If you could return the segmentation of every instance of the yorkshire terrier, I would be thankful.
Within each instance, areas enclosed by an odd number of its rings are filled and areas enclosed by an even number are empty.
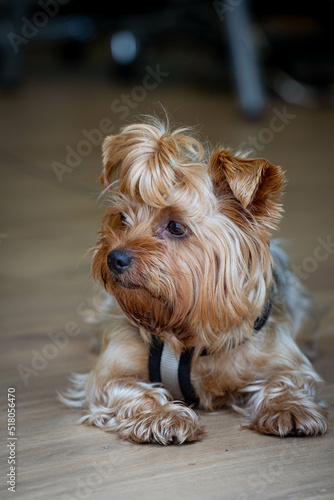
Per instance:
[[[285,183],[283,170],[263,159],[251,159],[241,154],[234,155],[230,149],[217,149],[210,154],[186,128],[171,130],[156,118],[142,123],[126,126],[118,135],[106,137],[103,147],[103,172],[100,179],[110,204],[102,220],[102,227],[94,253],[92,268],[93,276],[107,290],[95,316],[106,320],[100,354],[95,367],[88,375],[73,376],[73,386],[61,397],[67,405],[84,407],[86,411],[80,421],[118,433],[123,438],[139,443],[179,444],[202,439],[204,432],[193,406],[208,411],[228,406],[240,413],[249,427],[265,434],[295,436],[324,434],[327,429],[327,414],[314,393],[321,379],[296,343],[296,338],[306,341],[316,328],[317,307],[291,268],[289,261],[282,249],[269,241],[269,234],[280,218],[282,210],[280,200]]]

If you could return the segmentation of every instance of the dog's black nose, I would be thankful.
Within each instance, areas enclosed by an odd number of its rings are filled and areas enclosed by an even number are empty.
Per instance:
[[[110,270],[115,274],[120,274],[124,272],[130,265],[133,259],[131,254],[129,252],[118,250],[113,250],[108,254],[107,259],[107,263]]]

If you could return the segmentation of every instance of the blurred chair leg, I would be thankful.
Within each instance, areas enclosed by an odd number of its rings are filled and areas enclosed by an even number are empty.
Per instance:
[[[10,88],[14,87],[20,83],[22,76],[22,67],[23,53],[25,49],[25,44],[18,43],[19,47],[16,51],[9,38],[9,34],[23,38],[22,29],[23,20],[22,19],[26,13],[29,5],[25,0],[18,0],[12,1],[8,0],[2,3],[8,8],[8,17],[3,18],[0,23],[0,30],[1,40],[0,44],[1,58],[2,58],[0,68],[0,84],[5,87]]]
[[[251,17],[249,12],[247,0],[242,0],[236,5],[224,0],[225,8],[223,23],[226,23],[227,36],[230,49],[236,84],[242,111],[249,117],[257,117],[261,115],[265,109],[266,105],[266,98],[261,77],[261,73],[254,42],[251,24]]]

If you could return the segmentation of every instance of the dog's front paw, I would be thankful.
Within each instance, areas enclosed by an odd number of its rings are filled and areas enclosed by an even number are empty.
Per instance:
[[[284,404],[280,410],[276,405],[272,408],[268,408],[262,413],[258,414],[249,427],[258,430],[260,433],[278,435],[282,437],[287,436],[309,436],[323,434],[327,431],[327,413],[322,407],[313,402],[307,401],[307,404],[291,404],[291,406]]]
[[[195,412],[189,408],[180,404],[168,403],[162,407],[157,411],[150,412],[139,417],[128,419],[120,425],[119,432],[122,438],[139,443],[156,443],[165,445],[178,444],[188,441],[188,442],[201,440],[204,434],[204,430],[200,424],[199,418]]]

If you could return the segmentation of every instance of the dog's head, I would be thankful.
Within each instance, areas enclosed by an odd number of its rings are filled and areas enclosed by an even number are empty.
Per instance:
[[[207,157],[200,143],[183,128],[169,132],[164,124],[153,120],[149,123],[137,124],[125,127],[119,135],[107,137],[103,147],[104,168],[101,179],[105,191],[113,193],[112,202],[102,221],[102,228],[93,261],[93,275],[117,300],[126,315],[136,324],[157,335],[166,331],[173,332],[186,346],[200,342],[204,345],[211,345],[218,333],[224,333],[243,321],[252,322],[261,309],[272,277],[268,234],[280,217],[281,208],[279,202],[283,186],[283,174],[279,167],[274,166],[263,159],[251,159],[233,155],[230,150],[219,149]]]

